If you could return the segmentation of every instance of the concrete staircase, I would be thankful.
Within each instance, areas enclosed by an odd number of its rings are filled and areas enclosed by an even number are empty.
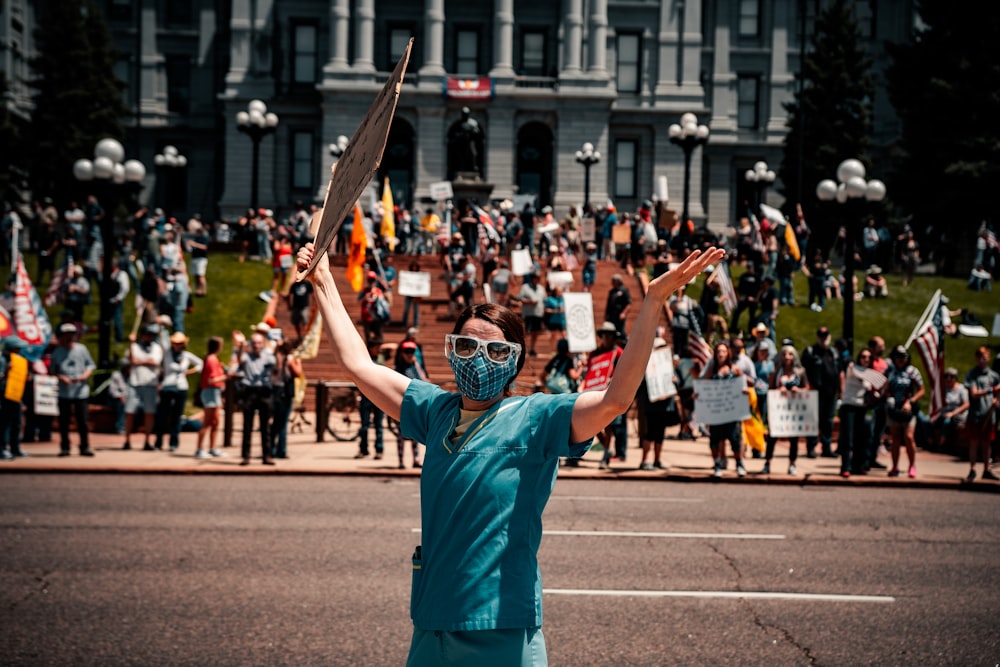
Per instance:
[[[453,376],[444,354],[444,336],[453,331],[454,319],[448,317],[448,291],[440,255],[423,255],[415,258],[420,264],[421,270],[431,274],[431,295],[421,302],[418,340],[422,346],[426,365],[431,381],[454,390]],[[598,265],[597,277],[592,290],[597,326],[603,321],[604,308],[613,275],[618,272],[625,276],[625,283],[631,292],[634,304],[630,310],[629,327],[637,312],[643,293],[641,282],[615,262],[601,261]],[[347,377],[342,368],[335,364],[329,350],[329,340],[324,331],[318,356],[302,363],[310,386],[305,401],[305,410],[315,410],[315,392],[312,386],[315,382],[344,381]],[[555,342],[549,339],[547,332],[543,332],[538,340],[536,357],[527,357],[524,368],[517,378],[518,387],[526,393],[532,391],[541,371],[555,350]],[[346,277],[346,256],[330,256],[334,278],[349,310],[355,317],[355,327],[361,332],[360,307],[355,300],[355,294]],[[401,324],[404,298],[395,294],[392,305],[392,322],[384,327],[383,336],[386,348],[390,353],[405,336],[406,328]],[[294,332],[287,306],[282,300],[274,314],[279,326],[286,332]],[[412,257],[397,254],[395,261],[396,270],[408,268]],[[574,286],[568,291],[578,291],[583,288],[580,268],[574,272]],[[477,293],[478,300],[484,301],[482,290]],[[477,276],[478,281],[482,283],[483,277]]]

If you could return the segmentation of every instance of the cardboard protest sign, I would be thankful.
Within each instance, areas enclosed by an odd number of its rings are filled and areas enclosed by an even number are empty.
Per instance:
[[[522,249],[516,249],[511,252],[511,270],[514,275],[523,276],[533,273],[535,269],[534,262],[531,257],[529,249],[524,248]]]
[[[52,416],[56,416],[59,414],[58,405],[58,380],[55,376],[47,375],[35,375],[33,380],[34,386],[34,410],[37,415]]]
[[[312,261],[304,271],[297,272],[296,280],[301,281],[310,274],[333,242],[345,218],[377,171],[383,154],[413,42],[411,38],[393,72],[355,132],[341,158],[336,162],[328,188],[318,228],[315,233],[315,250]]]
[[[564,296],[567,329],[566,329],[570,352],[574,353],[583,352],[590,352],[596,348],[595,320],[594,316],[592,295],[588,292],[571,293],[567,292]]]
[[[772,437],[780,438],[787,437],[818,436],[819,413],[818,406],[818,392],[814,390],[790,392],[772,389],[767,393],[767,402],[769,433]]]
[[[668,346],[652,350],[645,372],[645,377],[647,392],[650,402],[656,402],[676,395],[677,391],[673,382],[673,350]]]
[[[716,425],[742,421],[750,416],[749,399],[743,390],[747,387],[745,376],[736,376],[726,379],[694,379],[695,403],[695,420],[706,425]]]
[[[398,276],[398,293],[403,296],[420,297],[425,297],[430,295],[431,291],[431,273],[423,272],[399,271]]]

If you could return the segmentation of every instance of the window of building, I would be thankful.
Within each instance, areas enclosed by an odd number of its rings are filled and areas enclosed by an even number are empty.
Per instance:
[[[396,68],[396,64],[403,55],[406,50],[406,45],[410,43],[410,38],[417,36],[416,27],[411,23],[402,24],[400,23],[394,23],[389,25],[388,59],[385,64],[386,71],[390,72]],[[414,53],[410,53],[410,61],[406,65],[406,71],[409,72],[413,70],[414,64],[418,59]],[[413,48],[416,49],[417,45],[417,41],[413,41]]]
[[[876,22],[875,3],[870,0],[856,0],[854,13],[859,27],[860,34],[863,39],[874,39],[876,36]]]
[[[543,76],[547,75],[546,58],[546,34],[544,30],[534,29],[527,29],[522,32],[521,39],[521,62],[520,73],[529,76]]]
[[[738,35],[743,38],[760,36],[761,28],[760,5],[760,0],[739,0]]]
[[[136,100],[135,81],[133,75],[133,69],[131,59],[127,58],[116,61],[113,67],[113,74],[115,78],[125,83],[125,87],[122,94],[126,105],[134,108],[136,105]]]
[[[167,55],[166,60],[167,88],[167,111],[184,114],[190,112],[192,62],[190,57],[186,55]]]
[[[171,0],[166,3],[167,10],[166,19],[168,23],[188,25],[192,23],[193,17],[193,9],[191,0]]]
[[[742,129],[759,129],[759,101],[760,79],[757,74],[740,74],[737,81],[737,126]]]
[[[132,14],[132,0],[111,0],[109,15],[113,19],[123,20],[131,18]]]
[[[308,131],[293,131],[292,136],[292,161],[291,186],[293,190],[312,191],[314,180],[314,147],[315,143],[313,133]]]
[[[457,31],[456,39],[455,66],[454,70],[456,74],[465,75],[475,75],[479,73],[479,30],[471,28],[464,28]]]
[[[292,84],[314,84],[317,79],[317,28],[315,24],[300,23],[292,25]]]
[[[617,91],[624,93],[638,93],[640,84],[641,50],[641,36],[636,33],[618,33],[616,53],[617,58],[616,70]]]
[[[636,140],[616,140],[614,154],[615,158],[614,167],[614,197],[631,198],[636,197],[637,187],[637,163],[638,149]]]

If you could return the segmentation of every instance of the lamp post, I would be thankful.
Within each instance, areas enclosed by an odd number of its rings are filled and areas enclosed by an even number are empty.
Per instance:
[[[759,211],[761,203],[764,203],[766,190],[775,180],[776,176],[775,172],[769,168],[765,161],[759,161],[754,164],[753,168],[745,171],[745,180],[754,187],[755,197],[755,208]]]
[[[266,136],[275,132],[278,124],[278,116],[272,112],[268,112],[266,105],[262,100],[254,99],[249,102],[247,110],[237,112],[236,117],[237,129],[241,132],[248,135],[253,143],[252,166],[251,205],[255,212],[258,208],[259,148],[261,140]]]
[[[837,169],[837,183],[830,179],[821,180],[817,185],[816,190],[817,197],[822,201],[836,201],[841,204],[850,204],[846,214],[844,253],[845,257],[844,273],[845,281],[843,300],[844,305],[843,320],[843,336],[847,343],[849,353],[853,356],[855,290],[854,286],[855,254],[855,247],[859,229],[860,211],[848,202],[852,200],[858,201],[862,199],[872,202],[882,201],[886,194],[886,188],[883,182],[877,179],[865,180],[866,171],[864,166],[858,159],[849,159],[842,162]]]
[[[102,264],[102,276],[100,284],[100,307],[98,363],[101,368],[108,368],[110,364],[110,341],[113,311],[112,299],[118,293],[111,275],[114,261],[115,238],[114,231],[114,215],[122,189],[140,189],[146,174],[146,169],[142,162],[134,159],[124,161],[124,147],[116,140],[108,138],[100,140],[95,148],[93,160],[79,159],[73,164],[73,172],[76,179],[82,182],[97,181],[100,185],[101,199],[106,207],[104,216],[101,222]]]
[[[682,148],[685,157],[682,226],[686,224],[689,218],[690,168],[693,151],[698,147],[707,143],[710,129],[704,125],[698,125],[696,115],[690,112],[682,115],[679,124],[673,124],[668,128],[669,140]]]
[[[187,160],[186,156],[182,155],[174,145],[168,145],[163,148],[162,153],[158,154],[154,157],[154,163],[160,170],[163,175],[163,182],[160,195],[169,216],[173,214],[173,208],[170,196],[173,190],[169,186],[169,181],[175,169],[185,168],[187,164]]]
[[[580,150],[576,151],[575,158],[578,163],[583,165],[585,174],[584,185],[584,209],[586,210],[590,202],[590,173],[591,167],[599,162],[601,158],[601,153],[595,150],[593,144],[585,141]]]

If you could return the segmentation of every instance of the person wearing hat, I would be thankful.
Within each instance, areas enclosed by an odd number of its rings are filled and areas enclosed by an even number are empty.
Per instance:
[[[544,512],[559,470],[559,459],[583,457],[596,433],[628,410],[646,368],[658,321],[669,293],[724,255],[720,248],[693,254],[670,273],[650,282],[629,341],[607,386],[590,392],[514,395],[512,384],[525,365],[526,343],[522,318],[510,309],[491,303],[474,305],[462,312],[444,341],[447,360],[454,374],[456,391],[405,377],[371,359],[340,294],[326,254],[320,255],[311,275],[329,339],[332,359],[363,394],[398,422],[403,436],[427,443],[420,480],[421,542],[413,553],[411,617],[413,626],[408,665],[438,665],[450,663],[452,649],[460,645],[465,664],[544,664],[543,606],[538,559]],[[309,243],[299,251],[299,267],[308,267],[314,259],[315,248]]]
[[[748,355],[755,360],[757,359],[757,350],[763,348],[768,350],[768,358],[773,361],[777,359],[777,347],[775,341],[769,336],[770,332],[768,326],[762,321],[757,323],[751,331],[752,337],[750,341],[746,346]]]
[[[608,293],[605,307],[604,318],[606,322],[611,322],[616,328],[620,336],[626,337],[625,327],[628,314],[632,301],[631,294],[625,285],[621,274],[613,274],[612,279],[612,285]]]
[[[778,315],[779,307],[778,293],[775,287],[775,279],[773,274],[766,274],[761,279],[761,285],[757,297],[757,305],[759,309],[759,313],[751,323],[755,325],[761,323],[765,324],[768,330],[768,335],[773,342],[776,336],[776,319]]]
[[[20,438],[22,419],[22,404],[29,374],[29,362],[23,355],[28,343],[15,334],[3,338],[2,351],[0,358],[0,459],[6,460],[26,456],[20,445]]]
[[[125,441],[121,449],[130,450],[132,433],[136,416],[141,411],[143,419],[144,451],[153,451],[150,439],[154,434],[155,417],[158,403],[158,385],[164,357],[164,349],[157,340],[161,332],[161,326],[156,323],[147,323],[140,327],[137,340],[131,343],[126,354],[129,363],[128,388],[125,409]]]
[[[91,284],[85,273],[83,265],[74,263],[69,279],[64,286],[64,306],[68,314],[67,320],[76,324],[79,329],[83,324],[85,306],[91,302]]]
[[[958,448],[960,431],[964,430],[967,421],[970,404],[969,391],[967,387],[958,381],[958,370],[954,367],[946,367],[942,374],[943,404],[941,412],[937,419],[931,423],[932,430],[930,440],[937,450],[956,455],[966,447]],[[969,458],[973,463],[971,467],[972,479],[975,477],[974,466],[978,451]],[[983,473],[989,470],[988,464]]]
[[[252,441],[254,430],[254,417],[257,416],[261,442],[263,465],[274,465],[271,455],[272,441],[270,429],[273,397],[272,380],[277,362],[275,355],[268,347],[266,335],[258,331],[252,334],[248,342],[241,332],[235,331],[233,335],[235,364],[238,390],[243,408],[242,459],[240,465],[246,466],[251,463]]]
[[[888,287],[887,282],[881,268],[877,265],[872,265],[868,270],[865,279],[864,293],[867,298],[886,298],[888,295]]]
[[[889,478],[900,476],[899,464],[900,450],[905,447],[908,458],[908,477],[916,478],[915,460],[916,456],[915,429],[919,408],[918,401],[925,395],[925,388],[919,371],[910,364],[910,357],[905,345],[896,345],[890,354],[890,363],[887,373],[888,380],[885,391],[886,395],[887,423],[891,439],[890,453],[892,460],[892,466],[888,474]]]
[[[411,338],[409,334],[397,347],[394,366],[397,372],[412,380],[428,381],[428,377],[421,358],[417,358],[421,351],[420,347],[415,338]],[[401,470],[405,468],[404,455],[408,443],[412,452],[412,467],[418,469],[422,467],[420,453],[422,444],[413,439],[407,439],[401,433],[397,440],[398,466]]]
[[[160,384],[160,393],[156,416],[156,434],[155,449],[162,449],[164,435],[169,433],[169,447],[171,452],[176,451],[179,446],[180,425],[190,387],[188,376],[201,372],[203,363],[201,359],[185,348],[190,340],[183,332],[175,332],[169,337],[170,347],[164,355],[162,377]]]
[[[601,221],[601,236],[603,241],[602,258],[606,259],[613,260],[615,256],[615,248],[612,240],[613,230],[619,221],[614,204],[611,200],[608,200],[605,206],[604,215]]]
[[[389,306],[376,272],[369,270],[366,275],[367,284],[357,296],[361,309],[361,320],[366,338],[382,338],[383,327],[389,320],[388,310]]]
[[[822,457],[835,458],[832,446],[833,421],[835,416],[836,404],[840,389],[840,376],[836,353],[831,345],[831,335],[827,326],[820,326],[816,333],[816,342],[804,350],[801,356],[801,362],[806,372],[810,387],[818,392],[819,408],[819,438],[812,436],[806,437],[807,458],[815,458],[817,439],[821,444]]]
[[[89,436],[87,424],[87,408],[90,395],[89,379],[96,366],[86,346],[76,341],[79,329],[72,322],[63,322],[57,329],[57,347],[53,350],[50,363],[50,371],[58,380],[58,393],[60,444],[60,456],[70,456],[70,422],[75,419],[78,434],[80,439],[80,456],[94,456],[89,444]]]
[[[610,384],[624,349],[618,345],[619,333],[614,323],[606,321],[596,330],[597,346],[588,357],[579,391],[584,392],[604,389]],[[600,466],[601,470],[608,470],[613,453],[622,461],[626,459],[627,441],[626,423],[623,415],[618,415],[596,435],[604,450]],[[611,445],[612,437],[615,441],[614,452]]]
[[[593,241],[589,241],[585,244],[584,251],[584,260],[581,273],[582,279],[583,291],[587,292],[591,292],[596,279],[597,267],[597,262],[599,258],[599,245]]]

